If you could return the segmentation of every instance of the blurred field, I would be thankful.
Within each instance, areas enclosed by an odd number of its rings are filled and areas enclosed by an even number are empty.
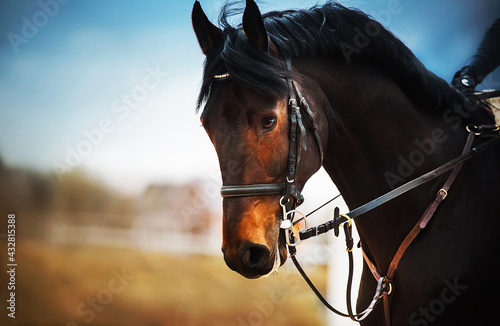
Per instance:
[[[106,326],[203,326],[324,325],[324,309],[289,262],[276,274],[267,279],[247,280],[227,268],[218,249],[221,235],[209,233],[220,228],[220,215],[210,211],[211,203],[220,198],[208,199],[194,187],[161,185],[147,188],[143,194],[136,196],[125,195],[108,187],[79,170],[64,176],[62,183],[54,176],[14,167],[3,166],[0,162],[0,265],[4,266],[0,272],[0,325],[45,326],[79,326],[83,325]],[[9,318],[7,307],[8,292],[7,255],[7,222],[5,218],[10,213],[16,213],[16,319]],[[305,265],[323,292],[326,287],[326,268]],[[180,244],[181,248],[166,248],[150,246],[150,241],[160,239],[169,244]],[[199,236],[201,232],[216,244],[216,250],[209,249]],[[203,252],[204,255],[180,255],[188,244],[197,249],[188,252]],[[115,236],[139,233],[140,237],[125,237],[118,242]],[[188,221],[182,213],[183,209],[191,212]],[[85,233],[89,230],[103,230],[108,232]],[[214,217],[207,226],[205,217]]]
[[[247,280],[227,268],[221,257],[198,256],[194,257],[167,256],[163,254],[134,250],[91,247],[66,247],[52,246],[41,241],[24,240],[17,245],[16,258],[18,264],[16,286],[17,307],[15,320],[8,318],[4,307],[0,321],[0,325],[62,325],[66,326],[85,325],[212,325],[235,325],[239,326],[276,325],[324,325],[323,309],[289,261],[280,273],[267,279]],[[325,289],[326,271],[323,267],[310,269],[321,290]],[[9,282],[3,274],[0,278],[2,288]],[[6,302],[6,292],[2,291],[2,302]],[[6,256],[1,256],[4,267]],[[6,244],[2,240],[1,248]]]

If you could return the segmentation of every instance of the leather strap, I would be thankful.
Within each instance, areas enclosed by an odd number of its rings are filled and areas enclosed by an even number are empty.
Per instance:
[[[400,260],[411,243],[421,230],[426,227],[427,224],[434,214],[437,208],[444,199],[446,198],[448,191],[462,167],[464,162],[458,163],[443,186],[438,192],[434,201],[429,206],[417,224],[413,228],[403,241],[390,264],[386,277],[388,280],[392,280]],[[469,133],[462,155],[463,155],[470,151],[472,143],[474,139],[474,133]]]
[[[242,185],[222,186],[221,190],[221,194],[223,198],[241,197],[250,196],[273,195],[282,194],[285,187],[285,183],[269,183],[267,184],[258,184]]]
[[[487,149],[500,142],[500,135],[498,135],[464,154],[459,156],[434,170],[423,175],[381,196],[339,217],[325,223],[326,225],[315,226],[299,232],[300,239],[304,240],[317,235],[328,231],[336,226],[346,222],[348,220],[345,215],[352,219],[361,215],[393,199],[414,188],[438,177],[447,172],[459,164],[463,164],[463,163]],[[320,229],[324,230],[323,232],[319,232]]]
[[[424,229],[436,210],[440,203],[445,199],[452,184],[463,166],[464,162],[460,162],[453,170],[442,188],[438,192],[436,196],[435,200],[429,207],[422,218],[419,224],[419,229]],[[471,149],[475,134],[471,132],[468,137],[462,155],[468,153]]]
[[[390,308],[390,302],[389,293],[386,291],[384,291],[382,295],[383,299],[384,313],[385,318],[385,322],[386,326],[390,326],[391,325]]]
[[[305,130],[302,121],[299,108],[297,105],[297,100],[296,95],[293,90],[293,79],[287,79],[289,91],[288,109],[289,121],[289,149],[288,160],[287,182],[284,189],[283,196],[285,200],[285,204],[287,211],[291,211],[297,206],[301,204],[300,196],[296,185],[295,174],[300,160],[300,152],[302,140],[299,134],[305,137]],[[288,69],[291,70],[291,61],[285,60]]]
[[[359,322],[363,320],[372,312],[382,296],[384,285],[383,278],[379,279],[375,293],[371,302],[367,308],[362,312],[355,315],[352,308],[351,295],[354,267],[354,260],[352,250],[354,243],[352,235],[352,222],[344,224],[344,228],[347,252],[349,261],[349,269],[348,280],[346,290],[346,298],[348,313],[346,314],[339,311],[329,304],[327,300],[325,299],[314,285],[302,268],[296,258],[296,246],[290,246],[288,247],[291,258],[297,269],[306,282],[324,305],[333,312],[344,317],[349,317],[354,321]],[[334,211],[335,216],[339,216],[339,209],[337,206]]]
[[[375,279],[379,280],[381,277],[380,273],[379,273],[377,268],[375,265],[369,258],[366,254],[364,250],[361,247],[361,249],[363,256],[364,259],[373,275]]]
[[[402,242],[391,262],[386,277],[382,277],[375,264],[371,261],[362,249],[364,259],[377,282],[377,286],[376,293],[370,305],[364,312],[354,315],[352,309],[348,308],[349,314],[343,314],[336,310],[325,300],[314,286],[300,266],[294,256],[296,252],[296,247],[289,247],[292,260],[301,274],[308,284],[325,306],[334,312],[342,316],[348,316],[358,321],[360,321],[369,315],[374,309],[380,298],[383,298],[384,311],[385,321],[387,326],[391,325],[390,310],[391,301],[389,296],[392,291],[392,284],[394,275],[399,263],[408,247],[421,230],[425,228],[435,212],[440,203],[446,198],[448,191],[462,167],[464,162],[481,152],[492,146],[500,141],[500,136],[496,136],[492,139],[470,150],[476,133],[470,130],[462,155],[430,172],[388,193],[344,215],[339,215],[338,209],[336,209],[332,220],[318,226],[304,230],[299,232],[299,238],[303,240],[328,231],[334,229],[337,236],[339,231],[339,225],[346,222],[350,219],[381,205],[386,202],[414,188],[439,176],[452,169],[454,169],[443,186],[438,192],[434,200],[425,211],[423,215]],[[494,128],[488,132],[498,133],[498,125]],[[350,270],[352,267],[351,256],[349,256],[350,260]],[[350,295],[349,285],[347,291]],[[351,304],[349,298],[347,303]],[[348,236],[346,233],[346,240]]]
[[[303,110],[304,110],[307,117],[312,125],[312,127],[320,155],[320,159],[322,165],[323,162],[324,155],[323,151],[321,139],[319,134],[319,130],[314,113],[313,113],[308,104],[306,100],[303,96],[293,80],[292,81],[292,85],[294,89],[295,93],[296,93],[300,100],[300,105]],[[306,143],[304,139],[304,147],[306,150]]]
[[[430,220],[433,216],[437,208],[446,197],[449,189],[453,183],[461,169],[464,163],[463,161],[457,164],[443,186],[438,192],[435,199],[428,207],[422,216],[405,238],[399,247],[390,264],[384,281],[391,286],[393,281],[394,275],[401,260],[404,254],[412,242],[421,230],[425,228]],[[390,325],[390,299],[387,290],[383,292],[384,310],[386,321],[386,325]],[[363,257],[371,271],[374,278],[378,281],[381,277],[380,273],[375,265],[363,251]],[[471,132],[468,137],[462,153],[462,156],[469,152],[471,148],[475,134]]]

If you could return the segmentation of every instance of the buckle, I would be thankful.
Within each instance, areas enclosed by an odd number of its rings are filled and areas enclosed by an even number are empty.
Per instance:
[[[437,194],[438,195],[442,192],[444,194],[442,198],[443,201],[446,197],[447,197],[448,193],[445,189],[440,189]]]

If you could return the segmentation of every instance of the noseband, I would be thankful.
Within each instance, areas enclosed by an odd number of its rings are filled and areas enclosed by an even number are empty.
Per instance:
[[[296,180],[296,172],[301,160],[301,149],[307,150],[307,138],[306,129],[303,122],[302,115],[304,113],[311,125],[316,141],[319,150],[321,162],[323,161],[323,150],[315,117],[307,102],[300,92],[293,79],[287,78],[288,88],[289,92],[287,109],[289,121],[289,150],[287,168],[287,174],[285,182],[279,183],[246,184],[242,185],[224,185],[221,189],[221,194],[223,198],[228,198],[254,196],[281,195],[280,204],[286,206],[288,211],[293,210],[295,206],[300,205],[304,199],[298,188]],[[227,72],[226,74],[213,76],[215,79],[220,80],[231,78]],[[291,63],[288,58],[285,62],[288,70],[291,70]]]

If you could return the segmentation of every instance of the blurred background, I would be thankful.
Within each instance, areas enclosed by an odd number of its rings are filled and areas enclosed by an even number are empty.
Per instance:
[[[16,214],[16,319],[8,317],[5,307],[1,308],[0,321],[1,325],[274,325],[345,325],[327,313],[288,262],[279,274],[266,279],[248,281],[225,267],[221,253],[221,220],[220,175],[216,155],[195,111],[195,102],[200,84],[204,59],[191,28],[190,15],[193,1],[80,1],[58,0],[20,1],[7,0],[0,3],[0,255],[2,269],[7,269],[7,214]],[[430,70],[449,81],[475,51],[485,32],[500,14],[500,3],[495,0],[468,1],[464,0],[343,0],[341,4],[361,9],[380,21],[407,44]],[[343,309],[346,263],[342,240],[325,235],[304,245],[298,255],[322,290]],[[308,212],[338,193],[324,171],[319,171],[306,186],[304,212]],[[308,7],[324,1],[257,1],[262,12]],[[216,22],[222,1],[201,0],[201,4],[211,20]],[[317,213],[314,222],[326,221],[335,205],[348,210],[340,200]],[[8,275],[0,272],[0,303],[8,299]],[[479,88],[500,88],[498,69]]]

